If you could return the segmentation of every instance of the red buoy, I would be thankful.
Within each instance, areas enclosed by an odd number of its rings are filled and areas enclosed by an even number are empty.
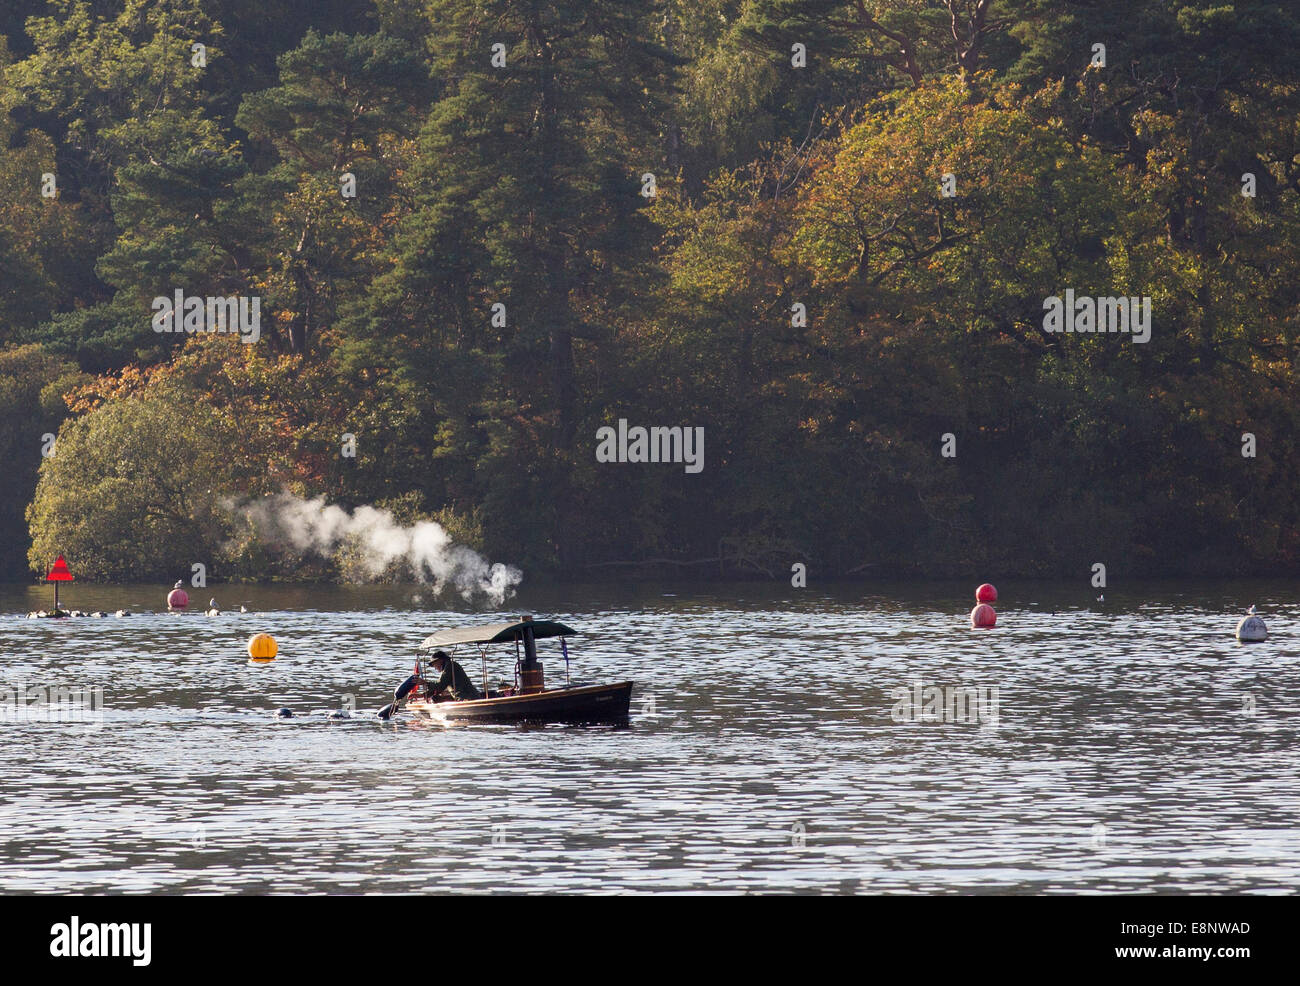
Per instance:
[[[976,600],[980,603],[992,603],[997,601],[998,595],[996,588],[992,584],[984,583],[979,586],[976,591]]]
[[[167,604],[169,609],[182,609],[188,607],[188,595],[183,589],[175,588],[167,595]]]
[[[980,603],[971,611],[970,618],[972,628],[992,628],[996,622],[996,613],[992,606],[985,603]]]
[[[59,594],[59,582],[75,580],[63,556],[59,555],[51,570],[47,575],[46,580],[55,583],[55,614],[60,613]]]

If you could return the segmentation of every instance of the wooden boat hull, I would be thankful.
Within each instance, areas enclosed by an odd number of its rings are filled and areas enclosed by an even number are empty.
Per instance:
[[[431,702],[423,700],[411,701],[406,708],[446,721],[463,722],[530,722],[584,724],[612,723],[625,722],[628,717],[633,683],[629,681],[612,684],[556,688],[537,693],[462,701]]]

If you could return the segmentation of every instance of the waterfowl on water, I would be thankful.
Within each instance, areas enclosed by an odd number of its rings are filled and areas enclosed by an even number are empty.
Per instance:
[[[205,615],[210,617],[219,616],[221,612],[217,606],[216,598],[211,598],[209,604],[210,608],[206,611]]]

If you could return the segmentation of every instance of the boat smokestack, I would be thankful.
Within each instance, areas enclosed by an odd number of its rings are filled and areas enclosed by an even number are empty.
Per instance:
[[[526,694],[544,691],[544,675],[543,664],[537,660],[536,642],[535,633],[532,627],[526,624],[532,623],[532,617],[527,615],[520,618],[520,622],[525,624],[522,630],[522,635],[524,646],[524,658],[520,672],[521,691]]]

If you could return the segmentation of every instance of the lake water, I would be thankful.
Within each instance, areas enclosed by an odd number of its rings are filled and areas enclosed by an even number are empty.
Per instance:
[[[997,629],[968,629],[973,584],[840,585],[825,589],[749,584],[570,585],[525,591],[497,612],[431,599],[426,588],[218,586],[192,593],[237,611],[217,617],[159,612],[167,587],[67,585],[64,606],[136,612],[125,619],[26,620],[26,611],[51,605],[48,588],[0,589],[0,688],[102,687],[100,721],[38,721],[30,712],[0,720],[0,891],[10,892],[295,893],[343,892],[1292,893],[1300,883],[1300,612],[1293,583],[1153,583],[1106,591],[1033,583],[1002,585]],[[428,632],[526,612],[564,620],[585,633],[573,641],[573,682],[636,681],[628,728],[474,726],[446,729],[403,713],[387,724],[371,717],[410,670],[415,646]],[[947,721],[903,721],[917,681],[921,689],[974,687],[981,701],[947,708]],[[1240,646],[1232,637],[1237,618],[1256,602],[1271,631],[1267,644]],[[281,656],[269,666],[249,665],[244,642],[258,630],[276,636]],[[563,662],[550,640],[539,644],[550,684],[563,680]],[[514,659],[504,651],[489,670],[509,678]],[[352,705],[355,717],[338,721],[327,714]]]

